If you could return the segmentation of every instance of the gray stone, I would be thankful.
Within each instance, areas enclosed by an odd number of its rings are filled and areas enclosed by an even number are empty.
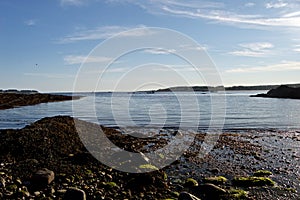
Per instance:
[[[32,179],[31,179],[34,184],[38,184],[47,185],[49,184],[54,180],[55,176],[54,172],[45,168],[42,169],[37,171],[32,177]]]
[[[222,195],[227,193],[226,190],[223,189],[215,185],[210,183],[207,183],[201,186],[200,187],[205,193],[217,195]]]
[[[215,174],[218,174],[220,171],[218,168],[214,168],[209,171]]]
[[[63,198],[63,200],[86,200],[86,195],[84,191],[80,189],[72,187],[70,187],[66,192]]]
[[[201,199],[191,194],[186,192],[182,192],[182,194],[181,192],[178,198],[178,200],[201,200]]]
[[[6,182],[4,178],[0,177],[0,188],[5,188],[5,184]]]
[[[24,191],[22,190],[18,192],[19,195],[26,198],[26,197],[30,197],[30,193],[28,191]]]
[[[36,195],[36,197],[41,195],[40,191],[36,191],[32,194],[34,194],[35,197]]]
[[[63,189],[59,190],[57,190],[56,193],[60,195],[65,194],[67,190]]]

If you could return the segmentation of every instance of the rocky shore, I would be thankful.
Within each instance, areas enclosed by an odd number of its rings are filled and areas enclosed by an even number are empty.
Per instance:
[[[65,101],[78,99],[81,98],[77,96],[75,97],[63,95],[46,94],[42,93],[34,93],[30,94],[19,92],[15,92],[11,93],[5,92],[7,93],[0,93],[0,110],[13,108],[23,106],[34,105],[42,103]]]
[[[104,165],[91,156],[82,143],[75,128],[73,118],[65,116],[58,116],[42,119],[21,129],[15,130],[0,130],[0,199],[176,199],[183,200],[192,199],[196,200],[221,199],[266,199],[295,200],[300,198],[300,150],[300,132],[296,131],[261,130],[251,130],[235,133],[231,132],[223,133],[219,138],[218,142],[210,153],[202,158],[198,156],[206,134],[198,132],[191,147],[176,161],[167,167],[148,173],[140,173],[132,174],[118,171]],[[170,142],[173,134],[184,134],[170,131],[163,131],[149,138],[138,138],[124,134],[114,129],[101,127],[107,137],[116,145],[126,150],[134,152],[148,152],[163,146]],[[75,119],[76,123],[80,123],[82,127],[99,128],[97,125]],[[155,164],[150,163],[142,167],[155,169]]]
[[[300,87],[294,88],[296,87],[290,87],[286,85],[282,85],[278,87],[270,90],[265,94],[264,93],[255,95],[251,95],[251,97],[256,97],[273,98],[277,98],[294,99],[300,99]]]

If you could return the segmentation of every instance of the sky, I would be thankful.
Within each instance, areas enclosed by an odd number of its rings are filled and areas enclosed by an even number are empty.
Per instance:
[[[44,92],[67,91],[113,91],[117,90],[124,91],[151,89],[173,86],[186,85],[201,85],[209,83],[211,78],[205,74],[205,60],[211,59],[210,66],[215,68],[223,86],[300,83],[300,0],[220,0],[216,1],[204,0],[58,0],[28,0],[24,1],[16,0],[0,0],[0,69],[0,88],[34,89]],[[196,72],[191,63],[181,58],[179,54],[190,47],[184,39],[188,38],[201,46],[201,55],[207,54],[206,58],[200,56],[198,61],[200,74]],[[177,44],[180,49],[172,48],[147,48],[129,52],[123,55],[113,55],[121,49],[125,49],[133,43],[150,42],[166,42],[170,44]],[[160,28],[163,32],[170,31],[170,37],[167,33],[163,36],[157,32]],[[180,34],[183,38],[178,40],[176,34]],[[103,49],[106,43],[114,46],[107,46]],[[109,69],[104,71],[109,63]]]

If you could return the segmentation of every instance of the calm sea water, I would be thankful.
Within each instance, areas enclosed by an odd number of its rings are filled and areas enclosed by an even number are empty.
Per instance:
[[[237,92],[226,92],[225,103],[222,94],[216,93],[198,93],[194,94],[188,93],[179,93],[175,95],[171,93],[141,94],[111,93],[83,94],[87,97],[74,101],[74,108],[71,101],[35,105],[6,110],[0,110],[0,128],[21,128],[31,123],[44,117],[48,117],[58,115],[66,115],[75,116],[81,119],[111,127],[144,127],[148,128],[175,127],[181,126],[188,127],[196,127],[203,130],[207,129],[212,123],[212,119],[220,123],[224,120],[224,129],[234,130],[245,129],[300,129],[300,100],[284,99],[254,98],[248,95],[265,92],[263,91],[239,91]],[[227,115],[223,115],[223,110],[219,107],[224,103]]]

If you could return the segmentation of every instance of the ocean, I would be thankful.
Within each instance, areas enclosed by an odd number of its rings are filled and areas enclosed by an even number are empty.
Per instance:
[[[100,124],[109,127],[127,128],[134,127],[139,127],[145,129],[178,128],[196,129],[200,131],[204,131],[214,126],[214,121],[218,128],[225,130],[266,129],[277,129],[281,130],[292,129],[300,129],[300,100],[248,97],[254,94],[267,92],[265,91],[227,91],[225,95],[217,92],[211,93],[205,93],[201,92],[193,93],[189,93],[179,92],[175,94],[169,92],[149,94],[145,93],[86,93],[74,94],[86,96],[79,100],[50,103],[46,103],[32,106],[28,106],[5,110],[0,110],[0,129],[5,129],[10,128],[14,129],[21,128],[44,117],[49,117],[59,115],[67,115],[76,117],[83,120]],[[67,95],[73,95],[69,93],[64,93]]]

